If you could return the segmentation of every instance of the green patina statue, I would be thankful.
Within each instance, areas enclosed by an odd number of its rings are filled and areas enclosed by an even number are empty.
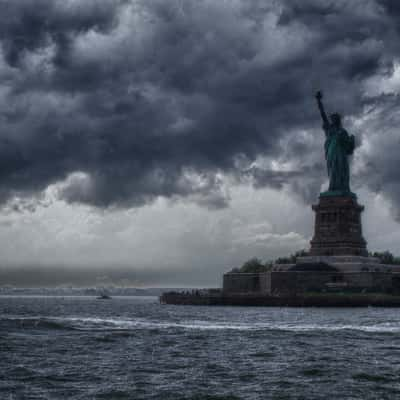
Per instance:
[[[349,178],[349,156],[353,154],[355,144],[353,135],[349,135],[346,130],[342,127],[340,114],[336,113],[330,115],[330,122],[326,114],[322,102],[322,94],[319,90],[316,95],[318,106],[323,122],[323,127],[326,136],[325,145],[325,155],[329,179],[329,188],[327,192],[321,193],[321,196],[356,196],[350,191]]]

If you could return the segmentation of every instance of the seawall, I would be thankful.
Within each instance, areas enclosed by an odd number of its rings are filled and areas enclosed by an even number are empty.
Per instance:
[[[400,296],[387,294],[378,294],[369,293],[365,294],[357,293],[353,294],[345,293],[319,293],[311,294],[272,296],[274,295],[258,295],[250,294],[246,295],[236,294],[225,295],[222,293],[218,295],[199,294],[168,292],[162,294],[159,299],[161,304],[217,306],[253,306],[276,307],[366,307],[370,306],[379,307],[400,307]]]

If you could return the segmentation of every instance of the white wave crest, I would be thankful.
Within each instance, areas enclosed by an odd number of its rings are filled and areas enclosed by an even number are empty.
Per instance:
[[[0,322],[6,320],[20,321],[23,326],[25,322],[30,321],[33,326],[39,326],[44,322],[52,322],[79,330],[120,330],[143,329],[177,329],[200,330],[216,330],[263,331],[273,330],[295,332],[301,332],[324,331],[331,332],[349,330],[374,333],[400,333],[400,321],[392,322],[387,322],[369,325],[345,324],[310,324],[264,322],[246,323],[235,323],[220,321],[207,321],[197,320],[173,322],[174,321],[157,321],[141,318],[130,319],[110,318],[80,317],[48,317],[40,316],[20,317],[0,316]]]

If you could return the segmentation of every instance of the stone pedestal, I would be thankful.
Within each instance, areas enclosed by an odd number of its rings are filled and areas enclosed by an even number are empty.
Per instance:
[[[320,196],[318,204],[311,206],[316,214],[314,236],[311,241],[310,256],[339,256],[343,255],[350,256],[367,256],[366,242],[362,235],[361,213],[365,208],[357,203],[356,197],[352,196]]]

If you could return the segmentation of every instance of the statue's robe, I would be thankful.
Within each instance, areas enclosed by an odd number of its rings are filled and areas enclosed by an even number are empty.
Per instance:
[[[354,152],[354,136],[348,134],[346,130],[341,127],[336,127],[331,124],[324,124],[323,128],[326,134],[325,149],[325,156],[327,165],[329,180],[329,192],[350,192],[349,179],[349,156]]]

